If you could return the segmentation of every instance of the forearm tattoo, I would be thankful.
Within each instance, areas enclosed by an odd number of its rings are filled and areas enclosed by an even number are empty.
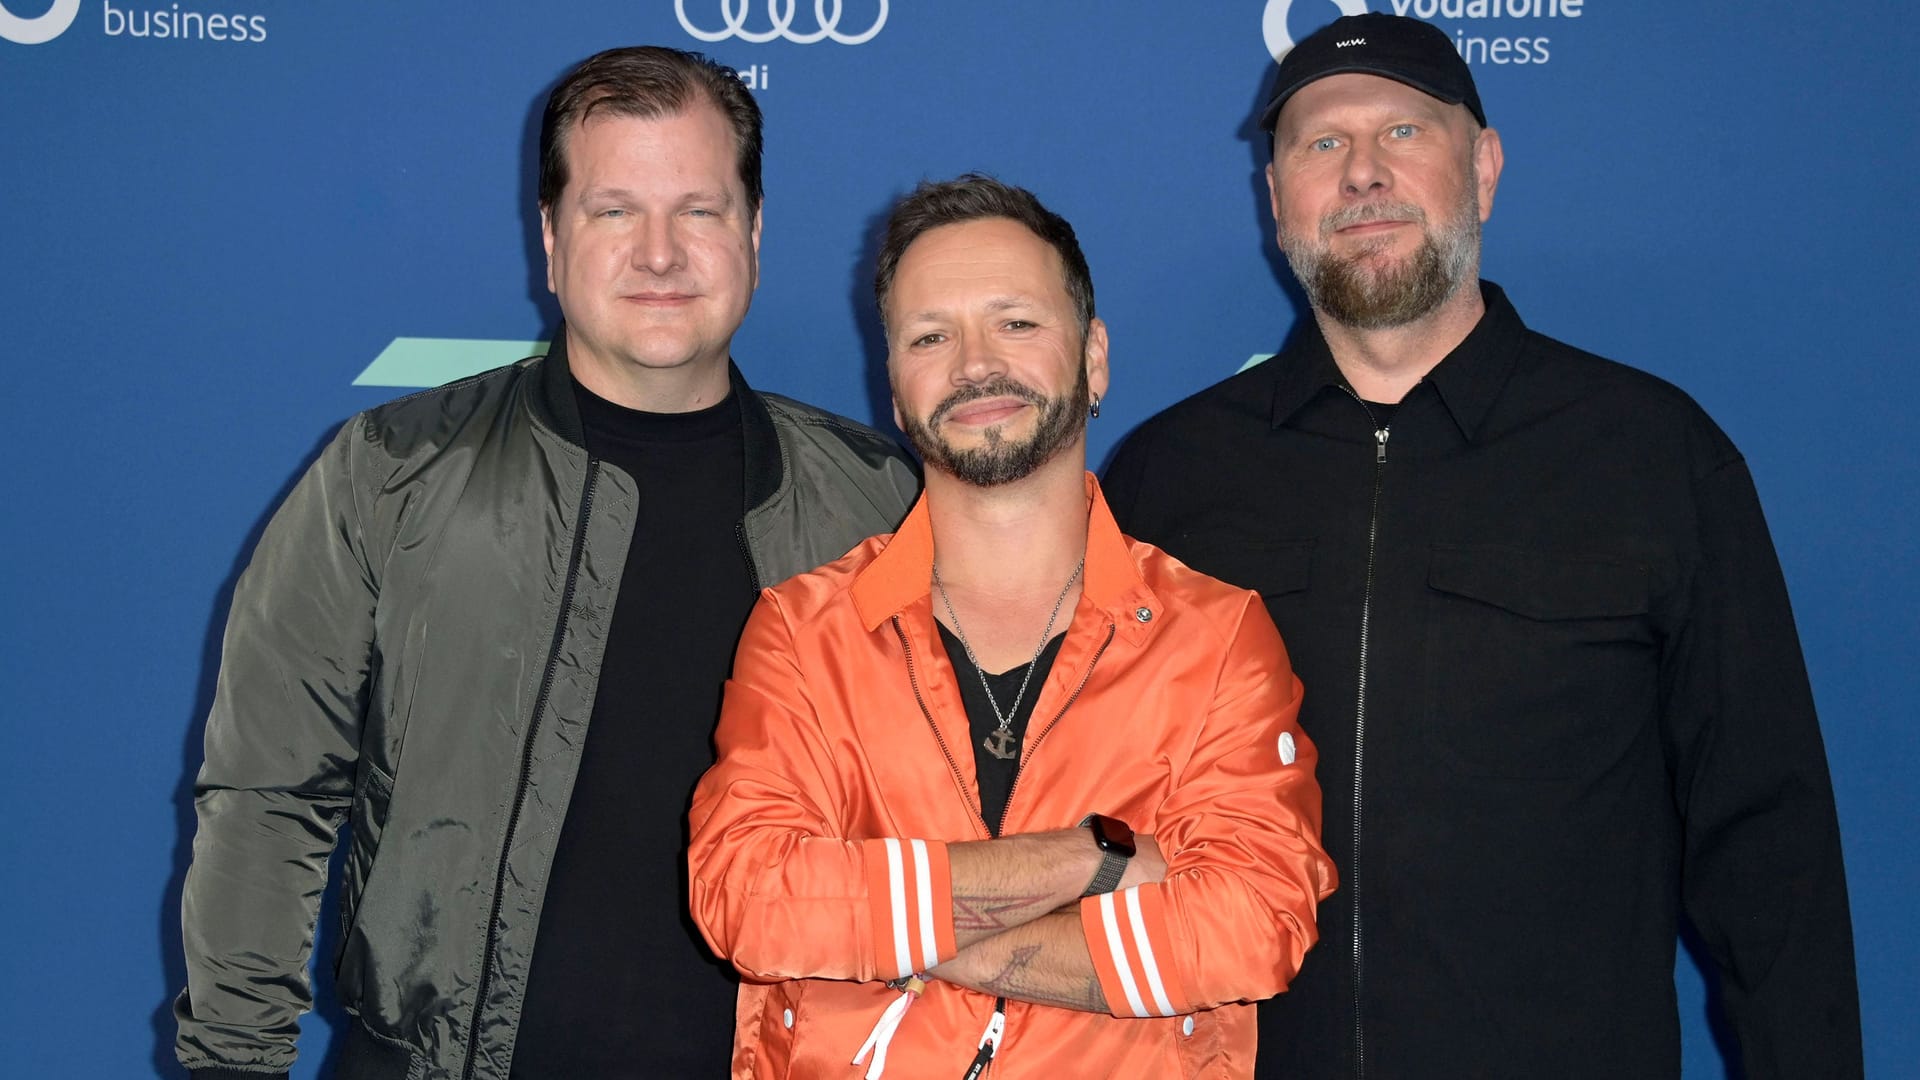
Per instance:
[[[998,972],[983,979],[977,989],[995,995],[1038,1004],[1049,1005],[1089,1012],[1107,1012],[1108,1008],[1097,977],[1079,979],[1063,973],[1048,973],[1041,966],[1045,945],[1034,943],[1016,947]]]
[[[1030,922],[1036,917],[1050,912],[1051,908],[1046,906],[1052,898],[1044,894],[1021,896],[965,896],[956,894],[951,897],[955,932],[981,931],[995,933]]]

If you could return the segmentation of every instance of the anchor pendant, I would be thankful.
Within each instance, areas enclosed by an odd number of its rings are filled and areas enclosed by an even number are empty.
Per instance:
[[[999,760],[1012,760],[1017,758],[1019,740],[1009,729],[1001,728],[982,741],[982,747]]]

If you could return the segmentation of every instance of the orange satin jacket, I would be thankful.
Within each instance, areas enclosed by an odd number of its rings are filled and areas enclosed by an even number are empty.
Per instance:
[[[1153,547],[1121,536],[1091,474],[1089,533],[1082,596],[1032,714],[1005,820],[1005,835],[1076,826],[1089,812],[1107,813],[1156,838],[1169,862],[1166,880],[1082,900],[1081,921],[1112,1016],[1009,1001],[993,1080],[1086,1077],[1251,1077],[1256,1038],[1253,1002],[1284,990],[1315,938],[1315,904],[1334,889],[1335,869],[1322,849],[1315,751],[1296,721],[1302,691],[1260,597],[1199,574]],[[872,538],[838,561],[763,592],[740,641],[716,736],[719,759],[698,785],[691,809],[691,913],[711,945],[742,972],[733,1067],[734,1077],[861,1077],[852,1058],[896,993],[884,981],[930,968],[956,954],[945,843],[989,838],[979,810],[969,723],[930,605],[932,535],[924,496],[894,535]],[[886,1057],[889,1077],[961,1077],[996,1005],[993,997],[934,980],[902,1020]]]

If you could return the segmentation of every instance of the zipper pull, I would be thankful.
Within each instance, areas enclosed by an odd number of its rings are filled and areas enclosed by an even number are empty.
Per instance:
[[[1376,464],[1383,464],[1386,460],[1386,447],[1390,429],[1382,428],[1375,432],[1377,446],[1376,451]]]
[[[1005,1029],[1005,1009],[1006,999],[1001,998],[996,1001],[995,1009],[980,1040],[978,1052],[963,1076],[963,1080],[977,1080],[987,1068],[994,1056]]]

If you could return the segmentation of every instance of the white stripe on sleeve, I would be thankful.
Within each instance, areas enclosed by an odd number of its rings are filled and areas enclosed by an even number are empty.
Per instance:
[[[921,950],[923,958],[919,970],[929,970],[938,964],[938,948],[934,917],[934,901],[931,888],[930,857],[924,840],[914,839],[910,841],[915,865]]]
[[[909,952],[909,938],[905,904],[905,887],[900,842],[893,838],[886,838],[884,842],[887,851],[893,935],[892,939],[895,951],[896,975],[903,977],[913,972],[912,961]]]
[[[1132,923],[1134,937],[1149,988],[1162,1016],[1172,1016],[1175,1012],[1166,994],[1153,952],[1140,904],[1137,886],[1125,890],[1127,907]]]
[[[1119,930],[1112,892],[1101,894],[1100,907],[1107,943],[1130,1008],[1136,1017],[1145,1017],[1150,1015],[1140,996]]]

